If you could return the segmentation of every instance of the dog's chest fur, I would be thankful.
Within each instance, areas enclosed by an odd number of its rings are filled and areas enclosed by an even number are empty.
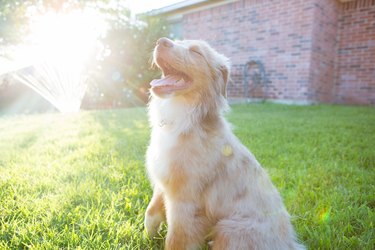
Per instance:
[[[164,189],[166,194],[175,195],[183,195],[196,194],[202,190],[203,185],[197,185],[197,180],[202,180],[201,184],[208,181],[220,159],[222,140],[219,134],[212,131],[208,133],[201,127],[190,127],[193,118],[189,115],[189,110],[179,110],[178,105],[164,106],[159,103],[158,106],[149,106],[154,115],[150,117],[153,126],[150,144],[147,154],[147,163],[149,175],[154,182]]]

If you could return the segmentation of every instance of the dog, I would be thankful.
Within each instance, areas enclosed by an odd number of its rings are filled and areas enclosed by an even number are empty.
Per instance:
[[[162,78],[151,81],[151,98],[149,104],[149,119],[152,130],[146,158],[147,171],[153,187],[153,195],[145,214],[145,229],[150,237],[155,237],[162,222],[166,221],[168,226],[165,246],[166,250],[199,249],[210,240],[212,249],[217,250],[274,249],[305,249],[303,245],[299,244],[290,221],[290,217],[284,206],[280,195],[265,171],[252,154],[231,131],[231,127],[221,114],[228,109],[226,97],[226,86],[228,82],[230,66],[228,59],[211,48],[206,42],[193,40],[173,41],[167,38],[160,38],[154,50],[153,61],[162,71]]]

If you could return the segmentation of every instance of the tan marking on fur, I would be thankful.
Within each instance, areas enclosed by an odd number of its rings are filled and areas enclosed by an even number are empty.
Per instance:
[[[190,134],[180,134],[178,137],[178,143],[177,143],[179,146],[173,150],[178,151],[179,151],[182,146],[183,145],[188,144],[192,139],[192,134],[188,133]]]
[[[201,208],[199,209],[197,209],[194,215],[197,219],[197,217],[200,218],[205,218],[206,216],[206,214],[205,209]]]
[[[242,190],[237,193],[234,197],[233,201],[236,202],[238,202],[242,200],[247,197],[248,193],[249,193],[247,189],[248,188],[243,188]]]
[[[175,228],[173,232],[173,234],[168,235],[167,239],[166,240],[166,244],[165,249],[168,250],[181,250],[181,247],[186,246],[188,242],[187,243],[187,238],[182,228]]]
[[[166,243],[166,248],[164,248],[168,250],[193,249],[198,249],[198,246],[202,245],[204,241],[205,237],[210,226],[211,225],[205,216],[203,209],[197,209],[192,217],[185,217],[184,219],[186,224],[181,224],[178,222],[170,227],[172,228],[168,232]]]
[[[167,190],[166,191],[170,196],[175,197],[179,195],[188,181],[188,177],[185,172],[185,171],[180,165],[176,164],[172,164],[170,168],[170,172],[168,178],[164,180],[164,184]]]
[[[221,71],[224,83],[224,86],[222,86],[223,90],[222,88],[222,94],[226,99],[227,97],[227,89],[226,91],[228,81],[229,79],[229,70],[225,65],[221,65],[220,67],[220,71]]]
[[[161,214],[163,218],[164,216],[165,218],[165,209],[164,200],[161,194],[159,194],[156,198],[151,201],[147,210],[147,214],[150,216],[155,216],[153,215]]]
[[[244,166],[249,166],[250,164],[250,159],[247,157],[245,157],[241,159],[241,164]]]
[[[214,238],[214,239],[212,247],[212,250],[230,250],[228,249],[229,245],[229,237],[227,237],[223,235],[219,235]]]
[[[213,116],[209,115],[205,117],[204,118],[201,123],[201,127],[205,130],[204,131],[208,133],[208,136],[211,136],[217,134],[220,129],[221,127],[222,129],[222,124],[217,116]]]

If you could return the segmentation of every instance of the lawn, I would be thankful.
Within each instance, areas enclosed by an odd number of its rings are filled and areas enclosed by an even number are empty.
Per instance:
[[[76,114],[47,114],[23,116],[0,117],[0,249],[155,249],[162,249],[165,226],[159,239],[151,240],[145,235],[143,225],[143,214],[152,194],[144,166],[144,157],[150,133],[145,108],[136,108],[124,110],[83,112]],[[309,249],[374,249],[375,245],[375,169],[375,108],[320,105],[314,106],[288,106],[272,104],[235,105],[227,116],[234,126],[234,132],[253,153],[267,170],[282,196],[300,238]]]

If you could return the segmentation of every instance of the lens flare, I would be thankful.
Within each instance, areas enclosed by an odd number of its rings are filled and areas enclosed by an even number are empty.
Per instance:
[[[18,47],[12,58],[16,65],[21,65],[24,69],[26,64],[31,69],[27,70],[18,70],[13,74],[16,79],[31,88],[42,96],[57,108],[60,112],[73,112],[79,110],[86,88],[86,80],[87,66],[91,57],[89,55],[95,55],[100,46],[98,39],[105,34],[107,27],[105,20],[98,12],[88,9],[83,10],[75,10],[68,13],[61,13],[52,11],[39,16],[33,16],[30,21],[30,33],[25,39],[24,45]]]
[[[98,37],[106,31],[106,24],[105,22],[98,13],[92,10],[77,10],[69,13],[65,13],[49,12],[44,15],[33,18],[30,24],[31,33],[28,39],[36,50],[38,55],[49,61],[57,61],[72,64],[82,67],[84,60],[86,60],[96,43]]]

